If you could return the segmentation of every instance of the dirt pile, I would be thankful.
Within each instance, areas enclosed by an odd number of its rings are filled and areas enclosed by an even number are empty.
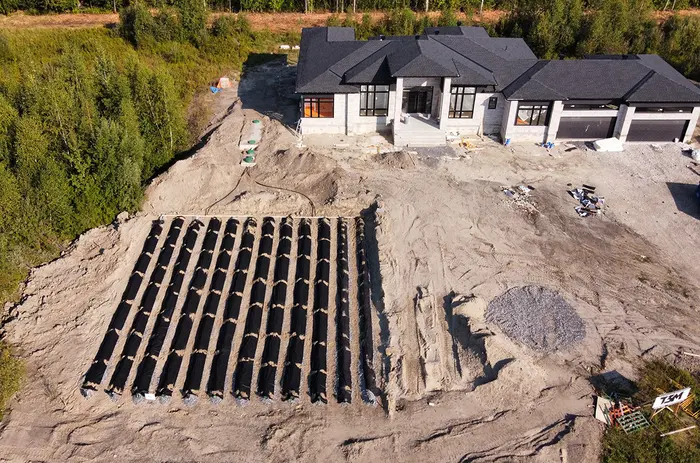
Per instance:
[[[486,312],[486,319],[500,327],[503,332],[512,339],[538,351],[549,353],[569,347],[585,339],[585,326],[582,319],[571,306],[557,293],[546,288],[535,286],[526,286],[511,289],[491,301]]]

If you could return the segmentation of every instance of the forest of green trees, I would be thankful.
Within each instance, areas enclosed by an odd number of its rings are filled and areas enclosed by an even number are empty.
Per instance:
[[[223,72],[239,69],[250,51],[269,51],[282,41],[289,42],[299,39],[251,32],[245,20],[229,16],[218,19],[211,29],[206,26],[207,13],[200,2],[184,0],[154,17],[146,9],[130,7],[122,11],[122,23],[116,32],[108,29],[0,31],[0,302],[10,298],[30,267],[55,257],[65,244],[86,229],[111,222],[120,211],[136,211],[140,206],[146,181],[171,161],[175,155],[191,147],[203,125],[187,107],[197,89],[204,90],[210,81]]]
[[[406,8],[416,11],[424,11],[428,9],[434,11],[450,10],[473,11],[481,7],[481,0],[201,0],[209,9],[220,11],[275,12],[286,11],[290,12],[325,11],[344,12],[348,8],[353,8],[358,11],[402,9]],[[132,0],[0,0],[0,14],[5,14],[17,10],[41,13],[48,12],[91,11],[115,11],[136,2]],[[653,0],[652,5],[657,10],[676,10],[690,8],[700,8],[700,0]],[[503,9],[508,11],[518,8],[527,8],[532,4],[532,0],[484,0],[483,7],[490,9]],[[142,5],[154,8],[172,6],[174,0],[141,0]],[[602,0],[590,0],[582,3],[586,9],[600,9]]]

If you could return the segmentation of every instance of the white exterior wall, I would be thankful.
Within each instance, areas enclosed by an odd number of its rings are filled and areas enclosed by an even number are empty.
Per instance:
[[[462,134],[474,135],[481,134],[495,134],[500,132],[504,113],[507,102],[501,93],[476,93],[475,100],[473,118],[469,119],[465,118],[448,118],[449,102],[449,93],[447,99],[447,109],[444,114],[445,120],[445,130],[458,131]],[[498,98],[496,109],[488,109],[488,102],[489,98],[494,96]]]
[[[334,94],[334,118],[301,118],[301,131],[302,135],[311,134],[345,134],[347,123],[347,94]]]
[[[396,85],[392,84],[390,87],[388,112],[388,116],[360,116],[360,93],[348,94],[347,105],[347,135],[387,131],[391,129],[391,123],[395,112],[396,98]]]
[[[516,126],[515,121],[518,105],[518,101],[506,101],[502,119],[501,136],[503,140],[510,139],[511,142],[533,142],[540,143],[544,141],[547,133],[547,126]]]

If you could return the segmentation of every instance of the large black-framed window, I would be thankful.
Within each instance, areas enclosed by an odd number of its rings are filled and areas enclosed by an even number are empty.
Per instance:
[[[448,115],[449,118],[473,118],[473,113],[475,100],[476,88],[474,87],[460,86],[451,86],[450,107]]]
[[[548,122],[549,103],[545,102],[519,102],[515,121],[515,125],[522,126],[545,126]]]
[[[361,85],[360,94],[360,116],[388,116],[389,97],[390,85]]]
[[[334,118],[334,97],[330,95],[328,96],[304,96],[303,101],[303,117],[308,118]]]

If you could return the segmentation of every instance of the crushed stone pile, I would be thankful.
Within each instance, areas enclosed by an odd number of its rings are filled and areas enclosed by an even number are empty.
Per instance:
[[[526,345],[534,350],[549,353],[566,348],[583,340],[585,336],[585,326],[581,318],[564,298],[556,292],[543,287],[535,286],[514,287],[492,300],[488,305],[486,316],[487,321],[494,323],[510,338]]]

